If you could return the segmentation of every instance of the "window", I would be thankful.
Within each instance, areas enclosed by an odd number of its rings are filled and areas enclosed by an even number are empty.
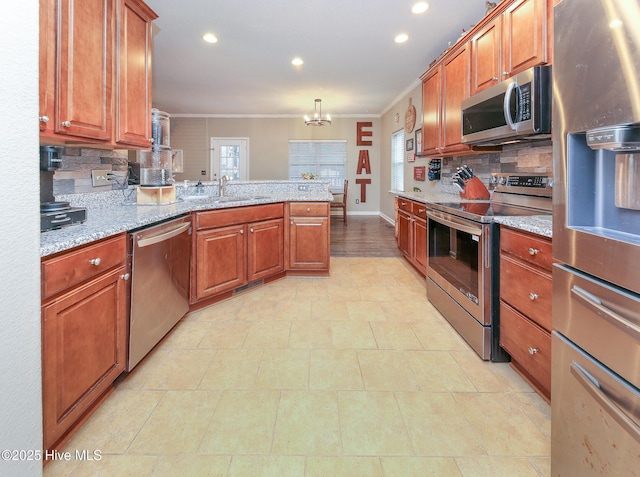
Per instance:
[[[391,148],[391,190],[404,190],[404,150],[405,146],[404,141],[404,131],[400,130],[392,135]]]
[[[342,189],[346,178],[346,170],[347,140],[317,140],[313,141],[291,140],[289,143],[289,179],[294,180],[298,180],[302,178],[303,174],[313,173],[318,180],[330,180],[330,188],[335,189]]]

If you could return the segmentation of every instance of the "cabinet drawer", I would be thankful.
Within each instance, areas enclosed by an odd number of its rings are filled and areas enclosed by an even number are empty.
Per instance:
[[[550,334],[536,325],[512,308],[501,302],[500,307],[500,345],[511,355],[512,360],[516,362],[540,384],[545,394],[549,396],[551,384],[551,338]]]
[[[522,263],[515,261],[510,256],[501,255],[500,266],[500,298],[513,307],[530,318],[543,328],[551,331],[552,313],[552,280],[550,275],[542,273]]]
[[[232,225],[248,223],[257,221],[281,218],[284,216],[284,207],[282,203],[257,205],[200,212],[196,213],[196,229],[200,230],[217,227],[223,227]]]
[[[552,263],[552,245],[551,241],[538,236],[534,236],[503,227],[500,228],[500,246],[501,250],[527,262],[551,271]]]
[[[329,210],[329,204],[326,202],[293,202],[289,204],[290,209],[290,216],[301,217],[323,217],[328,216]]]
[[[412,201],[402,198],[398,198],[397,201],[397,205],[398,209],[405,211],[409,213],[412,213]]]
[[[126,235],[122,234],[114,238],[82,248],[42,262],[42,295],[43,299],[51,296],[84,281],[116,266],[123,265],[126,260]]]
[[[426,220],[426,204],[421,203],[417,202],[412,202],[412,214],[416,216]]]

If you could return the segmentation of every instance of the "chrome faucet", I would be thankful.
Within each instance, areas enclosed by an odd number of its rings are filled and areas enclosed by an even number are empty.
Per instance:
[[[227,182],[231,180],[231,177],[228,175],[223,175],[221,178],[220,183],[219,196],[223,198],[226,194],[226,188]]]

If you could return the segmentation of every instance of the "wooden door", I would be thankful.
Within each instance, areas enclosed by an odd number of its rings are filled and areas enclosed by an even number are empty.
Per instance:
[[[502,28],[501,16],[484,26],[470,41],[471,45],[471,79],[470,94],[472,95],[498,83],[502,79],[501,72],[501,26]]]
[[[442,111],[443,147],[446,152],[469,151],[469,147],[461,144],[462,132],[462,126],[461,105],[463,100],[469,97],[469,46],[466,44],[462,46],[443,63],[443,95],[444,101]]]
[[[247,229],[248,259],[247,280],[250,282],[284,271],[284,219],[275,219],[248,224]]]
[[[55,77],[55,0],[40,0],[39,5],[39,47],[39,119],[40,131],[44,131],[53,127],[54,109]]]
[[[245,225],[239,225],[215,229],[203,232],[198,232],[197,236],[196,255],[196,298],[201,299],[225,291],[232,290],[246,283],[245,264]]]
[[[126,355],[126,282],[123,276],[126,270],[122,266],[45,304],[42,309],[43,417],[45,450],[51,448],[64,434],[108,388],[119,374],[124,370]]]
[[[329,269],[330,252],[329,229],[329,220],[325,217],[319,217],[315,218],[291,218],[289,229],[289,267],[292,269],[308,269],[325,270]]]
[[[116,104],[116,143],[121,144],[149,149],[151,142],[151,21],[157,17],[143,2],[136,0],[118,0],[118,58],[116,79],[117,83]]]
[[[440,68],[435,68],[423,81],[422,87],[423,127],[422,150],[422,154],[432,154],[439,152],[440,142],[440,126],[441,104],[441,79]]]
[[[57,26],[58,56],[56,60],[57,70],[55,128],[55,133],[105,141],[110,141],[112,136],[113,99],[112,94],[114,29],[113,0],[58,0],[59,14]]]
[[[505,78],[534,66],[547,63],[547,17],[546,6],[547,0],[517,0],[503,13],[503,73]]]

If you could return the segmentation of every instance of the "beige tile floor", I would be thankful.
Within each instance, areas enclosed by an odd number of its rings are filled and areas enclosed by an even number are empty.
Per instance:
[[[115,391],[63,449],[74,454],[76,450],[100,451],[100,461],[56,461],[45,467],[45,476],[246,476],[409,477],[414,476],[521,477],[550,475],[550,408],[507,364],[482,362],[427,301],[424,282],[404,260],[396,258],[332,258],[330,279],[283,279],[188,315],[131,374],[118,381]]]

